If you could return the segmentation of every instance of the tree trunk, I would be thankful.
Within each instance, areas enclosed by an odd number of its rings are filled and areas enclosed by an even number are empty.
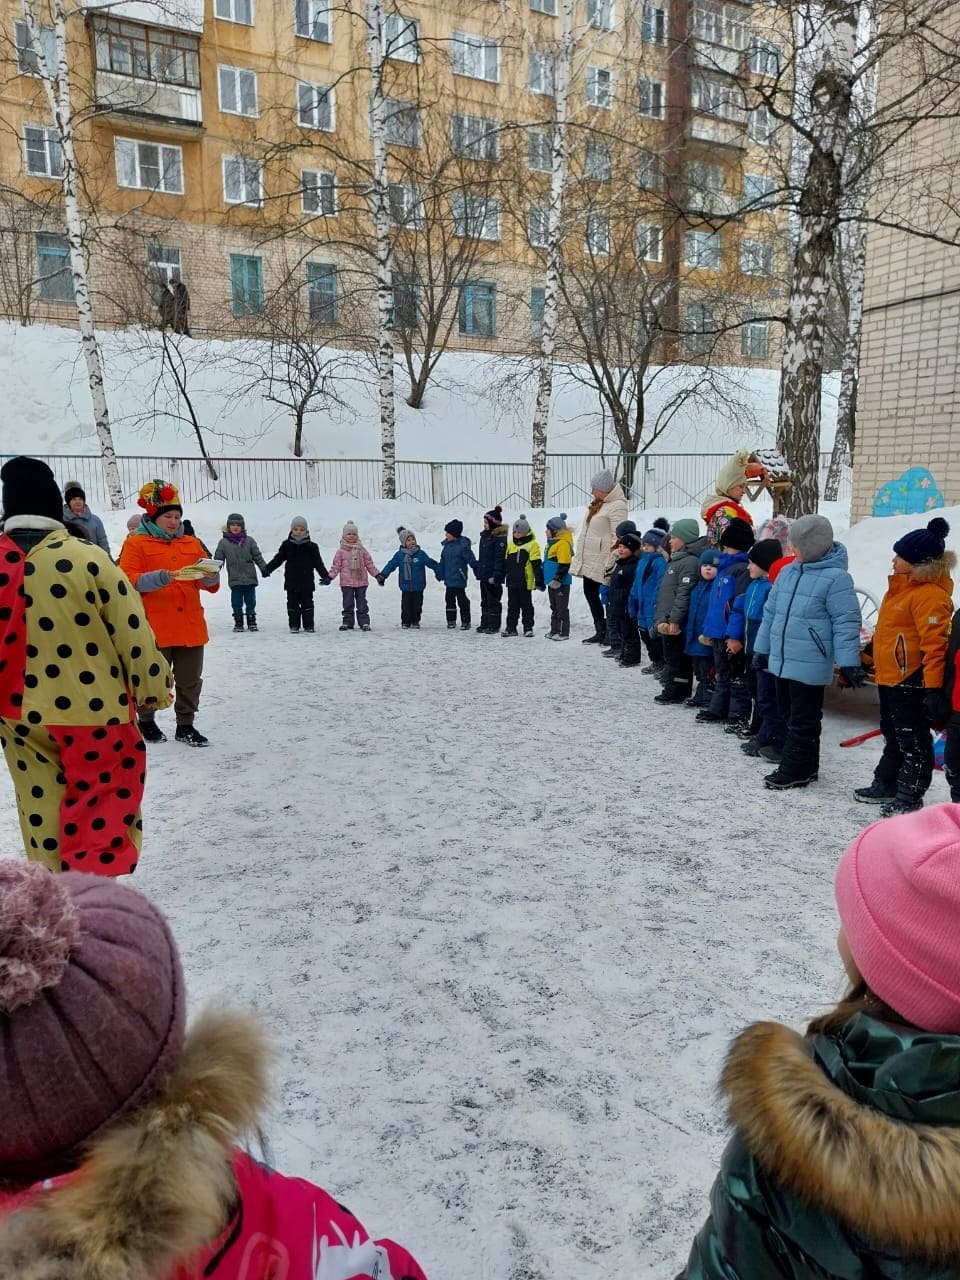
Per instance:
[[[415,376],[411,375],[411,387],[409,395],[406,400],[409,407],[417,409],[421,408],[427,387],[429,382],[430,372],[427,361],[424,360]]]
[[[824,319],[836,247],[837,231],[843,191],[842,171],[851,113],[854,50],[860,3],[827,0],[821,11],[821,27],[810,80],[810,129],[812,141],[800,195],[798,239],[795,250],[781,374],[777,444],[790,466],[792,484],[783,506],[786,514],[793,517],[816,512],[819,499],[819,472]]]
[[[382,477],[381,493],[384,499],[396,499],[395,409],[392,274],[392,246],[390,236],[389,181],[387,167],[386,131],[386,102],[383,83],[383,16],[381,0],[367,0],[367,39],[371,76],[371,125],[373,156],[373,179],[369,196],[376,235],[378,395],[381,437]]]
[[[163,348],[163,358],[174,378],[181,398],[186,406],[208,474],[213,481],[218,481],[218,473],[214,464],[208,453],[202,433],[202,428],[192,403],[187,384],[186,374],[181,355],[177,348],[171,348],[167,330],[163,329],[161,333]],[[178,367],[176,360],[181,362],[181,367]]]
[[[112,509],[119,510],[126,504],[114,446],[105,391],[102,354],[97,335],[88,281],[84,226],[78,199],[78,183],[66,41],[66,15],[62,0],[54,0],[52,7],[57,54],[57,68],[48,67],[42,47],[35,0],[27,0],[24,11],[32,47],[36,57],[62,154],[64,215],[78,322],[105,482]]]
[[[566,128],[569,100],[573,43],[574,0],[562,0],[562,34],[555,75],[555,112],[547,234],[548,247],[539,356],[537,392],[532,429],[531,507],[542,508],[545,504],[548,423],[552,396],[562,261],[563,216],[568,164]]]
[[[302,443],[304,412],[304,408],[302,404],[298,404],[295,409],[295,428],[293,448],[294,456],[298,458],[302,457]]]
[[[850,222],[841,240],[847,280],[848,309],[842,361],[840,389],[838,399],[836,433],[825,485],[824,498],[829,501],[837,501],[843,466],[853,460],[859,373],[859,354],[862,323],[866,260],[866,222]]]

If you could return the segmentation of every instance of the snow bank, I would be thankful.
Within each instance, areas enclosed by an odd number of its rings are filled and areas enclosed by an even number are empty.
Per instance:
[[[893,543],[912,530],[924,528],[929,519],[941,515],[952,527],[947,542],[948,549],[960,552],[960,505],[932,511],[922,515],[916,515],[867,518],[854,525],[843,537],[850,559],[852,572],[858,585],[869,589],[879,600],[887,589],[893,555]]]

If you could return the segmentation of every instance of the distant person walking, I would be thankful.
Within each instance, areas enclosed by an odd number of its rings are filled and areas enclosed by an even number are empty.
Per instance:
[[[100,518],[89,509],[86,502],[85,492],[77,481],[68,481],[64,489],[64,500],[63,517],[64,521],[79,525],[85,532],[90,542],[98,546],[109,555],[111,550],[104,526]]]
[[[191,306],[189,291],[177,273],[173,273],[169,284],[162,290],[158,304],[161,327],[170,329],[175,333],[191,336],[189,326],[189,318]]]
[[[602,469],[591,478],[592,501],[576,541],[576,548],[569,572],[583,580],[584,594],[594,622],[595,633],[582,642],[588,644],[602,644],[606,637],[605,610],[599,594],[611,559],[617,525],[627,519],[628,511],[625,494],[609,469]]]

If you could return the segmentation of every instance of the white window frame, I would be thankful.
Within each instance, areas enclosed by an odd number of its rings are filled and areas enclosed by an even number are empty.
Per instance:
[[[501,238],[501,216],[500,201],[491,197],[473,195],[457,191],[452,198],[452,208],[454,228],[454,235],[466,239],[475,239],[490,242],[499,242]]]
[[[17,62],[17,74],[36,77],[41,76],[39,56],[35,54],[30,37],[29,25],[26,21],[19,19],[14,22],[14,40]],[[57,73],[57,59],[56,36],[54,27],[40,25],[39,36],[48,74],[52,79]]]
[[[723,166],[704,161],[687,161],[684,167],[684,179],[688,189],[701,193],[722,193],[725,189],[725,175]]]
[[[747,110],[742,88],[737,81],[701,73],[691,76],[690,87],[691,105],[695,111],[742,125],[747,118]]]
[[[332,43],[332,25],[331,0],[294,0],[294,30],[297,37],[323,43]]]
[[[722,268],[722,240],[719,233],[700,229],[687,229],[684,234],[684,265],[692,269],[718,271]]]
[[[744,318],[741,330],[740,352],[742,356],[754,359],[765,359],[769,357],[770,333],[769,321],[748,314]]]
[[[662,120],[665,114],[666,86],[664,81],[641,75],[638,80],[638,114],[646,118]]]
[[[740,3],[725,3],[721,0],[693,0],[693,34],[698,38],[721,47],[743,52],[749,47],[751,37],[749,12],[745,12]]]
[[[649,262],[663,262],[663,228],[660,224],[641,221],[636,226],[635,250],[638,261]]]
[[[745,172],[743,179],[743,203],[751,210],[760,210],[765,207],[772,207],[763,203],[772,196],[776,190],[776,180],[770,175],[751,172]],[[748,185],[757,187],[758,189],[755,194],[748,194]]]
[[[741,274],[765,278],[770,278],[774,275],[775,265],[775,246],[773,241],[750,238],[746,238],[741,241],[740,252],[740,268]]]
[[[750,48],[750,70],[752,74],[767,78],[779,76],[782,66],[782,47],[779,43],[754,36]]]
[[[586,72],[586,98],[588,105],[601,109],[610,109],[613,104],[614,74],[613,68],[595,65],[588,65]]]
[[[665,5],[654,4],[649,0],[645,0],[643,7],[641,29],[643,42],[662,46],[667,44],[669,27],[668,11]]]
[[[36,285],[38,298],[42,302],[58,304],[75,302],[75,288],[70,256],[69,243],[66,236],[56,232],[34,232],[34,247],[37,277]],[[69,296],[51,296],[44,293],[45,283],[56,280],[63,285],[62,292],[66,295],[69,287]],[[46,261],[55,256],[60,265],[56,271],[47,272],[43,270]],[[52,239],[59,242],[55,247],[51,243]]]
[[[611,228],[610,219],[604,215],[596,214],[588,214],[586,219],[585,238],[585,245],[587,252],[594,256],[608,256],[611,252]]]
[[[497,163],[500,159],[500,122],[492,118],[458,113],[454,113],[450,118],[451,138],[451,147],[454,154],[491,163]]]
[[[215,0],[214,6],[215,16],[218,20],[228,21],[240,25],[255,26],[254,5],[254,0]],[[249,17],[236,16],[241,8],[249,12]]]
[[[301,208],[303,212],[316,216],[329,217],[336,216],[338,209],[338,201],[335,174],[331,171],[303,169],[301,173]]]
[[[557,9],[558,0],[529,0],[529,7],[531,11],[541,13],[547,16],[557,16],[558,8]]]
[[[177,246],[171,246],[156,243],[148,245],[146,259],[148,280],[159,288],[169,286],[174,276],[182,279],[182,250]],[[162,256],[154,256],[158,250]],[[174,261],[170,255],[176,255]]]
[[[615,11],[614,0],[587,0],[586,7],[587,25],[600,30],[613,30],[615,25]]]
[[[180,146],[150,142],[140,139],[115,136],[114,143],[116,176],[118,186],[130,189],[145,190],[159,194],[184,195],[183,150]],[[158,155],[158,170],[161,182],[157,185],[145,184],[142,180],[142,170],[143,166],[141,152],[144,147],[157,149]],[[176,153],[179,176],[179,187],[164,185],[167,173],[166,152]],[[136,181],[128,182],[123,180],[122,157],[123,152],[133,158]],[[132,148],[132,152],[126,149]]]
[[[398,12],[394,11],[384,14],[381,31],[383,44],[383,58],[414,64],[421,62],[419,22]]]
[[[422,128],[419,105],[415,102],[411,102],[387,97],[384,101],[384,122],[385,140],[389,145],[410,148],[420,148],[422,141]]]
[[[769,147],[775,143],[777,132],[777,122],[765,105],[759,105],[751,108],[747,114],[747,129],[750,139],[759,145]]]
[[[500,83],[500,42],[478,34],[460,31],[453,31],[451,39],[451,66],[454,74],[491,83]]]
[[[25,123],[23,127],[24,172],[31,177],[40,178],[60,179],[63,175],[63,160],[59,134],[54,127],[39,124]],[[42,146],[44,165],[42,169],[30,168],[31,150],[35,155]],[[32,149],[27,135],[28,130],[41,136],[35,140]]]
[[[422,229],[425,224],[425,213],[421,188],[410,184],[390,183],[388,187],[388,202],[391,224],[402,229]],[[402,214],[403,221],[398,220],[393,214],[399,209]]]
[[[549,243],[549,206],[545,205],[532,206],[528,209],[527,226],[527,236],[530,246],[536,248],[547,248]]]
[[[262,161],[246,157],[231,155],[224,155],[221,161],[224,204],[260,208],[263,203],[263,165]],[[228,166],[236,166],[240,180],[239,185],[242,195],[233,199],[228,193]],[[251,189],[255,184],[256,188],[255,192]]]
[[[308,316],[311,323],[321,325],[335,325],[339,322],[340,292],[339,272],[336,264],[322,261],[306,261],[305,266],[305,280]],[[332,281],[332,288],[328,287]]]
[[[584,154],[583,177],[589,181],[605,183],[612,181],[612,149],[609,143],[597,138],[588,138],[585,143]]]
[[[297,105],[296,120],[301,128],[324,132],[334,132],[336,127],[336,96],[334,87],[314,82],[297,81]],[[313,94],[314,100],[308,114],[312,119],[304,120],[304,99],[303,90],[308,90]],[[315,122],[324,106],[329,112],[329,123],[325,125]]]
[[[554,97],[556,92],[556,55],[538,50],[530,50],[529,54],[528,75],[528,88],[531,93]]]
[[[704,303],[687,303],[684,313],[684,344],[686,355],[708,355],[712,351],[717,339],[715,314],[712,307]],[[697,324],[694,328],[694,312],[698,313],[696,318]]]
[[[653,191],[662,191],[665,184],[665,169],[663,156],[647,148],[641,147],[638,151],[637,174],[637,185],[642,189]]]
[[[553,130],[548,127],[528,126],[527,131],[527,167],[530,171],[551,173],[553,164]],[[542,158],[544,163],[534,163]]]
[[[224,65],[218,65],[217,72],[218,94],[218,105],[221,113],[254,118],[259,117],[258,77],[256,71],[247,68]],[[243,110],[245,95],[250,106],[249,91],[252,85],[252,110]]]

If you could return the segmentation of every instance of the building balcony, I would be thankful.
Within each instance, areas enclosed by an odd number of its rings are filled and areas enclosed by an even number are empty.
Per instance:
[[[743,151],[748,145],[746,122],[732,121],[699,112],[695,108],[687,123],[686,134],[689,139],[717,146],[727,147]]]
[[[95,62],[95,99],[99,113],[122,118],[136,117],[138,125],[149,124],[157,131],[195,133],[203,124],[199,72],[199,40],[196,35],[113,18],[98,18],[93,23]]]
[[[735,77],[741,73],[745,52],[739,49],[716,44],[704,39],[695,37],[690,40],[691,61],[692,65],[710,72],[716,72]]]
[[[686,190],[685,203],[688,212],[702,215],[707,218],[722,218],[735,215],[740,209],[742,202],[740,197],[723,191],[705,190],[688,186]]]

